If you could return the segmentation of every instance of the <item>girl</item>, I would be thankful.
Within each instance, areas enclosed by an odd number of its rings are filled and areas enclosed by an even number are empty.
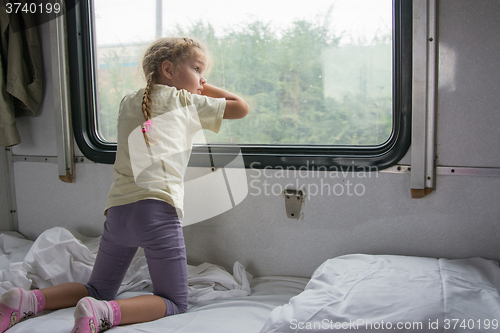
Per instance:
[[[203,128],[218,132],[223,119],[237,119],[245,117],[249,110],[247,103],[238,96],[207,84],[203,74],[209,65],[208,53],[200,43],[192,39],[182,38],[163,38],[151,44],[142,61],[147,83],[146,88],[125,96],[121,103],[118,121],[118,145],[114,170],[115,178],[109,193],[105,212],[107,216],[96,261],[89,281],[86,285],[74,282],[59,285],[39,290],[27,291],[15,288],[5,293],[0,300],[0,332],[3,332],[23,318],[31,316],[43,310],[51,310],[75,306],[75,325],[72,332],[100,332],[113,326],[150,321],[174,314],[186,312],[188,303],[187,272],[185,249],[181,225],[183,194],[182,178],[188,161],[182,147],[187,147],[189,156],[192,139],[197,130]],[[146,295],[113,301],[131,261],[138,247],[144,247],[153,286],[153,295]],[[153,155],[158,153],[158,149],[169,150],[168,154],[161,154],[161,163],[154,163]],[[138,129],[141,133],[140,142],[133,139]],[[156,119],[168,119],[164,127]],[[175,147],[181,147],[177,152]]]

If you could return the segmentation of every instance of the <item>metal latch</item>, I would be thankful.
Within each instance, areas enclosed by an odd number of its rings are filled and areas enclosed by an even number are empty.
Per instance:
[[[285,197],[285,205],[287,217],[294,219],[299,219],[301,213],[301,209],[304,197],[305,196],[303,190],[299,190],[285,189],[284,193]]]

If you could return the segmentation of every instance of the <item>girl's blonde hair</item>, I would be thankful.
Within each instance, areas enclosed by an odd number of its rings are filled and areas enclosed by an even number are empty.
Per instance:
[[[203,53],[209,62],[209,55],[205,46],[196,40],[189,38],[182,38],[168,37],[158,39],[149,46],[145,53],[142,61],[142,65],[146,81],[146,87],[144,93],[142,105],[142,110],[145,120],[147,121],[151,120],[151,111],[150,107],[151,101],[150,97],[153,85],[160,74],[162,64],[165,60],[169,60],[176,66],[178,66],[191,57],[195,48],[196,48],[203,52]],[[143,126],[143,132],[145,140],[149,144],[146,132]]]

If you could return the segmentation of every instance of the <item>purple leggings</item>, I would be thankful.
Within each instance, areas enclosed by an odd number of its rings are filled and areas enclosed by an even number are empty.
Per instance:
[[[86,286],[91,297],[101,300],[114,300],[123,279],[139,246],[144,249],[153,286],[153,293],[163,298],[167,306],[166,316],[186,312],[188,303],[187,267],[185,247],[181,223],[173,206],[163,201],[157,200],[143,200],[133,203],[109,208],[95,264],[89,281]]]

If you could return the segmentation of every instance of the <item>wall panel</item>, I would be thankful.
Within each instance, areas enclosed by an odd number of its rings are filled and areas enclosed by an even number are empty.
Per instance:
[[[277,171],[268,171],[265,175],[256,170],[247,170],[249,194],[241,204],[228,212],[184,229],[190,263],[211,262],[230,268],[235,261],[240,261],[255,275],[281,274],[307,276],[325,259],[347,253],[381,253],[456,258],[479,256],[500,260],[500,209],[498,192],[500,178],[438,175],[435,192],[422,199],[410,199],[410,175],[404,174],[376,173],[370,178],[333,178],[327,175],[291,174],[287,178],[277,177]],[[498,37],[500,1],[444,0],[438,2],[439,71],[437,148],[439,165],[500,167],[500,113],[498,109],[500,70],[498,52],[500,41]],[[76,165],[76,180],[74,184],[65,184],[58,180],[57,165],[48,163],[16,162],[14,166],[20,231],[33,238],[52,226],[66,226],[90,236],[100,235],[104,219],[102,212],[112,178],[112,166],[87,163]],[[48,92],[51,76],[46,75],[47,87],[43,105],[38,116],[19,121],[23,143],[13,151],[17,154],[40,155],[56,155],[55,136],[51,127],[54,121],[52,97]],[[310,194],[303,208],[304,220],[291,220],[286,217],[284,198],[279,195],[257,194],[250,183],[253,179],[253,186],[262,186],[266,180],[276,190],[297,181],[306,188],[344,186],[350,181],[365,186],[363,195]],[[41,33],[46,67],[50,62],[48,35],[48,26],[41,26]],[[409,164],[409,153],[401,163]],[[190,169],[194,174],[200,170]]]

